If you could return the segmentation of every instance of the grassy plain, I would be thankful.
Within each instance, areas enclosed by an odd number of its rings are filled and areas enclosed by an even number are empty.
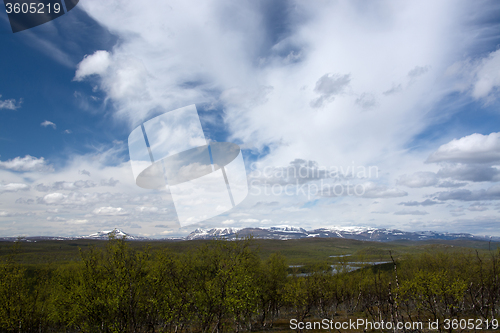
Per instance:
[[[262,259],[266,259],[273,253],[278,252],[285,256],[289,265],[307,265],[327,262],[333,264],[343,261],[369,262],[374,261],[391,261],[390,254],[395,258],[400,258],[407,254],[433,253],[437,251],[450,253],[468,251],[477,251],[481,254],[486,252],[490,249],[495,250],[500,247],[500,243],[475,240],[396,241],[392,242],[373,242],[334,238],[307,238],[303,239],[283,240],[271,240],[255,239],[253,243]],[[79,249],[85,250],[92,246],[99,248],[105,248],[107,241],[100,240],[80,240],[41,240],[34,242],[21,241],[18,251],[18,259],[20,263],[31,265],[36,264],[54,264],[80,260]],[[153,250],[168,249],[176,253],[183,253],[193,251],[210,242],[209,240],[175,241],[153,240],[146,241],[129,241],[131,247],[140,250],[147,248]],[[12,252],[13,242],[3,241],[0,245],[0,259],[4,259]],[[343,255],[350,255],[346,257],[337,257]]]

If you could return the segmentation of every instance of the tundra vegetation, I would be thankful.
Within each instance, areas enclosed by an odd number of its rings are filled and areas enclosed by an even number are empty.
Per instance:
[[[380,265],[367,265],[355,271],[349,269],[351,257],[343,256],[327,258],[323,262],[315,260],[308,265],[293,269],[285,256],[277,252],[262,254],[254,240],[199,242],[188,250],[179,251],[151,246],[139,248],[126,239],[112,239],[80,250],[76,260],[33,262],[34,255],[22,250],[28,243],[16,242],[13,246],[2,243],[0,274],[0,331],[5,332],[257,332],[289,330],[289,320],[308,321],[325,319],[340,320],[363,318],[375,321],[420,321],[452,319],[498,319],[500,315],[500,249],[480,250],[463,248],[450,251],[433,246],[431,251],[414,251],[410,253],[384,253],[391,262]],[[366,261],[372,251],[365,243],[365,251],[358,250],[358,261]]]

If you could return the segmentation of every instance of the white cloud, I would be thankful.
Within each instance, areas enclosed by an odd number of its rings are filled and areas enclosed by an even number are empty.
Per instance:
[[[326,102],[330,102],[334,100],[336,95],[340,95],[344,93],[351,80],[350,75],[330,74],[327,73],[318,79],[315,86],[314,91],[315,92],[320,95],[320,96],[311,102],[311,106],[315,108],[319,108]]]
[[[93,214],[96,215],[115,216],[123,215],[127,215],[128,214],[123,208],[119,207],[101,207],[93,210]]]
[[[54,171],[52,165],[48,165],[43,157],[38,158],[28,155],[24,156],[26,157],[20,158],[22,157],[17,157],[13,159],[5,161],[0,161],[0,169],[3,169],[15,171],[20,171],[24,172],[33,171],[49,172]]]
[[[46,120],[40,124],[41,126],[46,127],[50,126],[54,129],[56,129],[56,124],[50,121]]]
[[[413,201],[407,202],[403,202],[399,203],[399,205],[410,206],[430,206],[438,204],[440,204],[440,202],[435,201],[428,199],[425,200],[421,202]]]
[[[14,110],[19,109],[22,103],[22,99],[21,98],[17,103],[15,99],[8,99],[6,100],[0,100],[0,109]],[[2,96],[3,95],[0,95],[0,99]]]
[[[429,214],[428,212],[416,210],[414,211],[402,210],[404,211],[398,211],[393,214],[396,215],[425,215]]]
[[[50,193],[52,194],[48,194],[43,198],[43,202],[47,204],[61,204],[68,196],[61,193]]]
[[[260,221],[257,219],[247,218],[249,219],[240,219],[239,222],[244,223],[256,223]]]
[[[15,203],[18,204],[30,205],[35,203],[35,200],[33,199],[20,198],[16,199]]]
[[[66,223],[71,224],[85,224],[89,222],[87,219],[71,219],[66,222]]]
[[[372,182],[369,182],[364,184],[363,183],[364,193],[361,197],[368,198],[390,198],[407,196],[408,194],[407,192],[400,190],[396,188],[389,188],[385,186],[376,184]]]
[[[106,180],[105,179],[101,180],[100,185],[103,186],[107,186],[112,187],[116,186],[119,182],[119,180],[116,180],[112,177]]]
[[[254,164],[255,170],[249,175],[250,181],[254,184],[265,184],[269,185],[278,184],[284,185],[289,184],[302,184],[323,179],[329,179],[340,180],[354,178],[362,179],[367,178],[378,178],[378,171],[376,167],[371,168],[362,166],[347,165],[333,166],[320,166],[317,162],[313,161],[296,158],[285,167],[259,167],[258,163]]]
[[[0,184],[0,193],[9,192],[15,192],[22,191],[26,191],[30,189],[30,186],[25,184],[19,183],[11,183],[4,185]]]
[[[476,133],[458,139],[454,139],[448,143],[441,146],[433,153],[427,159],[426,163],[447,162],[476,163],[490,163],[500,161],[500,132],[495,132],[488,135],[484,135]]]
[[[67,219],[62,217],[57,216],[53,217],[55,216],[48,216],[47,219],[47,221],[51,221],[62,222],[67,221]]]
[[[442,178],[451,178],[455,180],[468,181],[478,182],[493,181],[500,181],[500,172],[497,168],[486,165],[469,165],[455,164],[453,165],[447,165],[445,166],[437,172],[437,175]],[[445,186],[439,186],[442,187],[447,187]]]
[[[378,184],[373,182],[369,182],[354,184],[348,183],[339,183],[331,185],[326,184],[324,185],[311,184],[306,187],[303,185],[295,190],[295,193],[302,193],[303,190],[307,196],[315,195],[319,195],[323,197],[351,197],[374,198],[391,198],[407,196],[407,192],[394,188],[388,188],[387,186]],[[285,187],[284,193],[285,191],[289,191]],[[304,209],[300,209],[300,211],[305,211]],[[296,210],[298,209],[294,208],[292,209]]]
[[[478,216],[471,219],[458,219],[450,221],[447,223],[442,225],[453,225],[457,232],[463,232],[470,233],[473,229],[475,234],[484,235],[488,237],[498,235],[498,231],[500,226],[498,216],[492,215],[481,215],[483,216]],[[444,229],[441,225],[439,229],[443,230]]]
[[[136,211],[142,213],[157,213],[159,211],[158,207],[150,206],[140,206],[135,208]]]
[[[362,93],[355,101],[355,103],[361,106],[362,108],[367,109],[376,106],[377,102],[376,103],[376,98],[373,94],[367,93]]]
[[[486,189],[474,190],[463,189],[443,192],[438,192],[433,195],[436,199],[444,201],[448,200],[469,201],[494,200],[500,200],[500,185],[496,184]]]
[[[270,91],[260,106],[251,98],[238,98],[237,103],[225,109],[231,132],[246,143],[255,138],[258,146],[283,139],[292,152],[297,142],[305,142],[304,146],[318,145],[317,139],[310,142],[300,133],[297,138],[289,137],[297,133],[298,126],[311,129],[330,143],[342,136],[347,143],[354,133],[348,136],[344,129],[357,128],[356,134],[369,137],[379,132],[385,133],[389,142],[404,141],[401,137],[393,141],[389,138],[403,120],[420,118],[413,110],[412,103],[421,102],[420,94],[431,100],[437,90],[424,85],[426,80],[431,80],[443,65],[443,61],[449,55],[446,50],[466,47],[466,43],[456,44],[447,38],[450,33],[458,33],[456,11],[451,16],[449,6],[457,7],[448,2],[437,4],[431,1],[401,6],[391,3],[378,4],[376,16],[358,10],[355,4],[326,3],[309,5],[293,2],[284,4],[280,18],[270,17],[266,7],[252,1],[245,1],[235,4],[217,0],[197,3],[195,13],[190,6],[179,3],[172,4],[158,3],[152,8],[141,7],[130,1],[123,1],[120,11],[113,10],[111,4],[93,0],[81,5],[91,16],[120,37],[120,44],[108,53],[92,54],[83,60],[75,76],[82,80],[89,72],[101,76],[100,86],[117,104],[117,116],[124,117],[133,124],[148,117],[152,107],[159,106],[170,110],[194,100],[212,100],[222,94],[235,89],[249,95],[264,88]],[[422,85],[414,84],[410,90],[402,91],[402,100],[380,101],[376,119],[371,115],[357,116],[355,100],[364,93],[369,93],[375,99],[390,88],[395,80],[407,83],[409,73],[424,68],[429,71],[420,77]],[[335,101],[325,105],[325,114],[313,114],[315,109],[308,104],[319,97],[326,101],[335,96]],[[272,27],[276,19],[289,28],[286,33],[277,34]],[[228,13],[246,13],[237,19],[227,20]],[[353,95],[340,95],[348,83]],[[395,115],[390,123],[382,125],[388,114]],[[414,125],[405,137],[410,137],[419,127]],[[100,66],[88,64],[93,57]],[[393,22],[389,28],[386,24],[387,19]],[[334,77],[324,73],[340,73]],[[370,26],[358,23],[370,21]],[[335,115],[335,122],[331,118],[326,115]],[[425,24],[420,17],[426,17]]]
[[[433,186],[438,183],[438,178],[434,172],[416,172],[410,176],[405,174],[399,177],[396,184],[406,186],[412,188],[417,188]]]
[[[458,182],[446,180],[447,181],[443,181],[438,184],[437,187],[450,188],[462,187],[468,184],[464,182]]]
[[[81,174],[86,175],[90,177],[91,176],[90,172],[84,169],[82,170],[78,170],[78,173]]]
[[[96,187],[97,184],[90,180],[80,180],[73,182],[61,181],[55,182],[49,185],[45,185],[42,183],[35,185],[34,188],[38,191],[43,192],[63,190],[73,190],[85,188],[89,188]]]
[[[408,72],[408,76],[412,78],[415,78],[420,76],[423,75],[429,71],[429,68],[427,67],[417,66]]]
[[[38,199],[39,204],[57,205],[80,206],[87,206],[99,203],[100,202],[108,202],[114,199],[121,197],[123,195],[117,194],[107,193],[90,193],[70,192],[66,194],[58,192],[48,194],[43,197]]]
[[[467,209],[471,211],[483,211],[488,210],[488,207],[481,205],[472,205],[467,208]]]
[[[110,54],[106,51],[102,50],[98,50],[91,55],[86,55],[82,61],[78,64],[74,80],[81,81],[86,77],[92,75],[103,75],[109,67],[111,63]]]
[[[394,85],[388,90],[383,92],[383,95],[390,95],[398,93],[402,91],[403,89],[401,84],[396,85],[392,84]]]
[[[149,84],[153,77],[148,71],[141,60],[128,54],[111,54],[106,51],[97,51],[93,54],[85,57],[79,64],[74,79],[78,81],[82,81],[91,75],[98,75],[101,79],[101,83],[100,88],[106,92],[111,99],[117,103],[118,116],[124,116],[133,123],[137,120],[133,113],[139,111],[142,104],[142,115],[146,109],[146,115],[150,109],[158,106],[158,103],[152,100],[151,92],[148,90]]]

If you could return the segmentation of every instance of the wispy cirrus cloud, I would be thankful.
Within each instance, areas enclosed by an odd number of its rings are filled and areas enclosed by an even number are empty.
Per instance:
[[[475,69],[475,78],[472,90],[472,96],[477,99],[485,99],[489,102],[494,98],[498,96],[498,88],[500,88],[500,50],[490,53],[487,57],[480,60]]]

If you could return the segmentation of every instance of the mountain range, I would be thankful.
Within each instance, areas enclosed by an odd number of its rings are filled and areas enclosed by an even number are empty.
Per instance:
[[[198,228],[185,237],[177,238],[152,239],[128,234],[118,229],[102,231],[86,236],[74,237],[61,237],[43,236],[16,238],[17,237],[8,237],[0,238],[0,241],[13,241],[19,239],[29,242],[40,240],[70,240],[75,239],[106,240],[110,237],[120,238],[124,237],[129,240],[164,240],[169,241],[221,239],[222,238],[232,240],[252,236],[258,239],[277,239],[282,240],[308,238],[314,237],[327,238],[338,238],[351,239],[365,241],[371,241],[384,242],[402,240],[416,241],[423,240],[451,240],[460,239],[467,240],[500,241],[500,237],[495,237],[474,235],[467,233],[451,233],[445,232],[423,231],[410,232],[393,229],[362,227],[333,227],[308,230],[298,227],[284,225],[264,228],[216,228],[204,229]]]
[[[341,238],[368,241],[389,242],[387,241],[406,240],[416,241],[421,240],[449,240],[460,239],[493,241],[500,241],[500,237],[480,236],[474,235],[467,233],[455,233],[427,231],[408,232],[395,229],[360,227],[334,227],[314,229],[309,231],[299,227],[287,226],[277,226],[266,228],[225,228],[197,229],[186,236],[185,240],[206,239],[214,239],[218,238],[233,239],[246,237],[251,235],[255,238],[264,239],[296,239],[312,237],[331,238]]]

